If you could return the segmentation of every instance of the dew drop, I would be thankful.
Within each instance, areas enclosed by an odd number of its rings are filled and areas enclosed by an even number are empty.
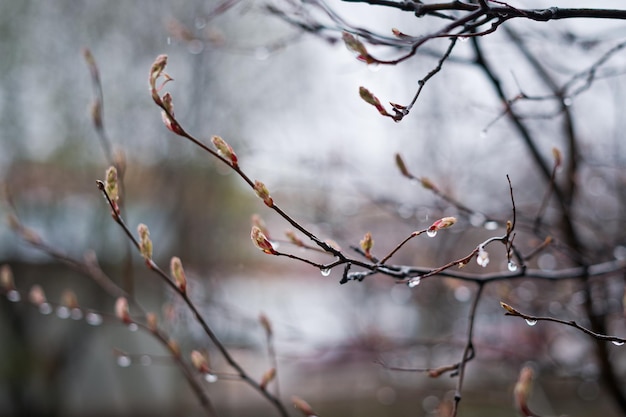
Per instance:
[[[132,363],[132,361],[130,357],[126,355],[119,355],[117,358],[117,365],[121,367],[129,367]]]
[[[66,319],[70,317],[70,309],[65,306],[59,306],[56,311],[57,317],[58,317],[62,319]]]
[[[206,375],[205,373],[204,379],[209,383],[214,383],[218,381],[218,379],[217,375],[211,373],[207,373]]]
[[[563,99],[563,105],[567,107],[571,106],[573,102],[573,100],[571,98],[567,97]]]
[[[469,37],[460,37],[458,38],[460,42],[464,43],[468,41],[469,39]]]
[[[83,312],[78,308],[72,308],[70,311],[70,317],[74,320],[79,320],[83,318]]]
[[[140,356],[140,362],[142,366],[150,366],[152,363],[152,359],[149,355],[145,354]]]
[[[49,303],[43,302],[45,303],[41,303],[38,307],[40,313],[44,315],[48,315],[52,313],[53,310],[51,305]]]
[[[509,261],[507,265],[507,267],[509,271],[513,272],[517,271],[518,267],[518,266],[515,262],[511,261]]]
[[[101,315],[93,312],[88,312],[85,318],[85,319],[88,324],[94,326],[102,325],[103,319]]]
[[[431,229],[427,230],[426,235],[427,233],[427,236],[431,237],[431,238],[436,236],[437,234],[437,230],[429,230]]]
[[[612,341],[612,345],[613,344],[617,346],[621,346],[625,344],[624,343],[623,341],[619,341],[616,340]]]
[[[498,227],[498,223],[495,221],[488,221],[484,223],[484,228],[487,230],[491,230],[489,231],[496,230]]]
[[[420,277],[416,277],[409,280],[407,284],[409,288],[414,288],[418,286],[421,282],[421,278]]]
[[[14,302],[19,302],[21,299],[20,293],[16,290],[11,290],[7,292],[6,297],[9,301]]]
[[[535,326],[537,324],[537,320],[531,319],[525,319],[526,323],[530,326]]]
[[[381,68],[379,64],[377,63],[371,63],[373,64],[368,64],[368,66],[367,67],[369,71],[374,72],[378,72]]]
[[[331,271],[329,268],[324,268],[320,270],[321,275],[325,277],[329,276]]]
[[[136,332],[138,329],[138,325],[135,323],[131,323],[127,325],[129,326],[128,327],[129,331],[134,332]]]

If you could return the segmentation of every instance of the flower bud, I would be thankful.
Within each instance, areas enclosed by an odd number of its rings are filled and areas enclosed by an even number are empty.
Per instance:
[[[261,230],[268,240],[271,240],[270,234],[263,219],[257,214],[253,214],[251,218],[252,225],[257,227]]]
[[[151,260],[152,256],[153,248],[148,227],[144,223],[139,224],[137,230],[139,235],[140,251],[145,260]]]
[[[371,254],[370,252],[373,246],[374,242],[372,236],[370,232],[367,232],[364,236],[364,237],[360,242],[360,246],[364,253],[367,258],[371,258]]]
[[[209,362],[206,356],[194,349],[191,353],[191,361],[194,367],[200,372],[204,374],[210,373],[210,369]]]
[[[290,230],[289,230],[285,232],[286,236],[291,243],[297,246],[302,247],[305,245],[303,241],[299,238],[296,235],[294,231]]]
[[[406,177],[406,178],[413,179],[414,177],[408,170],[404,161],[399,153],[396,153],[395,158],[395,160],[396,164],[402,175]]]
[[[524,367],[521,371],[517,382],[514,389],[514,397],[515,403],[518,409],[523,416],[531,416],[533,415],[529,408],[528,403],[532,388],[532,382],[534,375],[533,370],[529,367]]]
[[[185,273],[183,268],[182,263],[179,257],[172,257],[171,259],[170,266],[171,274],[173,277],[176,285],[182,293],[185,293],[187,284]]]
[[[76,294],[71,290],[65,290],[62,295],[62,300],[61,304],[70,309],[74,309],[79,308],[79,304],[78,303]]]
[[[117,170],[114,166],[110,166],[107,170],[105,176],[105,190],[107,194],[112,202],[116,202],[119,198],[118,179],[118,175]]]
[[[259,227],[253,225],[251,232],[251,238],[255,246],[259,249],[268,254],[277,254],[273,247],[271,243],[263,233]]]
[[[154,62],[151,67],[149,77],[149,81],[150,89],[152,97],[156,104],[161,105],[162,103],[160,96],[159,98],[158,90],[156,86],[156,82],[158,78],[162,75],[164,75],[167,81],[171,79],[168,74],[162,73],[167,64],[167,55],[159,55]]]
[[[421,185],[426,189],[434,191],[438,191],[437,187],[432,183],[430,179],[426,177],[421,177],[423,178],[420,178]]]
[[[146,316],[146,325],[151,332],[156,333],[158,329],[158,324],[157,317],[155,313],[147,313]]]
[[[273,207],[273,200],[270,195],[268,188],[262,182],[257,180],[254,185],[254,189],[258,197],[261,198],[268,207]]]
[[[375,107],[381,115],[386,116],[390,116],[389,114],[382,105],[379,99],[372,93],[366,88],[361,86],[359,89],[359,94],[362,99],[367,103]]]
[[[33,285],[29,293],[29,301],[33,304],[37,306],[41,306],[41,305],[46,303],[46,297],[43,288],[39,285]]]
[[[292,402],[295,408],[301,412],[304,416],[309,417],[313,417],[317,415],[315,413],[309,404],[307,402],[296,396],[292,396]]]
[[[514,315],[519,315],[519,312],[509,305],[503,302],[500,302],[501,307],[506,310],[509,314]]]
[[[266,371],[263,375],[260,383],[259,384],[260,388],[264,390],[266,389],[268,384],[273,380],[275,379],[276,375],[276,369],[274,368],[270,368],[270,369]]]
[[[3,290],[10,291],[15,289],[13,274],[10,266],[5,264],[0,269],[0,286]]]
[[[115,314],[117,318],[121,320],[125,324],[129,324],[133,322],[130,316],[129,311],[129,307],[127,299],[124,297],[120,297],[116,300],[115,309]]]
[[[354,36],[347,32],[342,32],[342,38],[347,48],[351,51],[357,54],[358,59],[365,62],[369,64],[375,62],[375,61],[369,54],[366,48],[363,43]]]
[[[183,129],[179,124],[174,118],[174,108],[172,98],[170,93],[166,93],[162,99],[162,105],[166,110],[162,110],[162,118],[163,122],[168,129],[174,133],[179,135],[183,135],[184,133]]]
[[[456,223],[457,219],[454,217],[445,217],[435,221],[428,229],[430,231],[437,231],[451,226]]]
[[[172,354],[176,357],[179,357],[181,352],[180,351],[180,347],[178,343],[173,339],[169,339],[167,343],[167,345]]]
[[[555,168],[559,167],[560,166],[562,162],[562,158],[560,150],[557,148],[555,146],[552,150],[553,158],[554,158]]]
[[[220,156],[221,156],[229,161],[233,167],[238,167],[238,160],[236,155],[232,147],[225,141],[221,137],[217,136],[212,136],[212,142],[214,146],[217,150]]]

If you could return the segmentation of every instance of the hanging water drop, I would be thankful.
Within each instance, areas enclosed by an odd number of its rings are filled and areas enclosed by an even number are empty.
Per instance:
[[[142,366],[150,366],[152,363],[152,359],[149,355],[145,354],[140,356],[140,362]]]
[[[217,375],[211,373],[207,373],[206,375],[205,373],[204,379],[209,383],[214,383],[218,381],[218,379]]]
[[[533,319],[525,319],[526,323],[530,326],[535,326],[537,324],[537,320]]]
[[[509,261],[507,265],[508,270],[512,272],[513,272],[517,271],[518,267],[516,263],[512,261]]]
[[[103,319],[101,315],[93,312],[88,312],[85,318],[85,319],[88,324],[94,326],[102,325]]]
[[[322,268],[320,271],[321,275],[325,277],[329,276],[331,271],[330,268]]]
[[[488,136],[488,131],[486,129],[482,129],[484,130],[481,130],[480,134],[480,138],[483,139],[487,138]]]
[[[70,317],[74,320],[79,320],[83,318],[83,313],[81,309],[77,308],[72,308],[70,311]]]
[[[6,295],[6,297],[9,301],[14,302],[19,302],[21,299],[20,293],[16,290],[9,290]]]
[[[420,277],[416,277],[409,280],[407,284],[409,288],[414,288],[417,286],[421,283],[421,279]]]
[[[132,361],[130,357],[126,355],[119,355],[117,358],[117,365],[121,367],[129,367],[132,363]]]
[[[129,331],[134,332],[136,332],[138,329],[138,325],[135,323],[131,323],[127,325],[129,326],[128,327]]]
[[[498,227],[498,223],[495,221],[488,221],[484,223],[484,228],[487,230],[491,230],[489,231],[496,230]]]
[[[38,307],[40,313],[44,315],[48,315],[51,314],[53,310],[52,307],[49,303],[45,302],[43,303],[41,303]]]
[[[621,341],[615,340],[611,342],[613,343],[611,344],[617,345],[615,346],[620,346],[624,345],[624,341]]]
[[[427,235],[428,236],[432,238],[436,236],[437,234],[437,230],[432,230],[428,229],[426,233]]]
[[[61,318],[62,319],[66,319],[70,317],[70,309],[65,306],[59,306],[56,311],[57,317]]]

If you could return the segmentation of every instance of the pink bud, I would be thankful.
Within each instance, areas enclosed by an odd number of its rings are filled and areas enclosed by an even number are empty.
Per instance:
[[[273,247],[271,243],[263,233],[259,227],[253,225],[251,232],[251,238],[256,247],[268,254],[277,254]]]
[[[236,155],[232,147],[225,141],[221,137],[217,136],[212,136],[212,142],[214,146],[222,157],[226,159],[230,162],[233,167],[238,167],[238,160]]]
[[[261,198],[268,207],[273,207],[274,204],[268,189],[263,182],[257,180],[254,185],[254,189],[258,197]]]
[[[33,285],[29,293],[29,301],[35,305],[37,306],[41,306],[41,305],[46,303],[46,297],[42,287],[39,285]]]
[[[187,285],[186,276],[183,268],[182,263],[179,257],[172,257],[170,264],[171,275],[174,277],[174,281],[181,292],[185,294]]]
[[[316,416],[316,415],[312,408],[307,402],[296,396],[292,396],[292,402],[295,408],[301,412],[304,416],[308,417],[312,417]]]
[[[361,86],[359,89],[359,94],[362,99],[367,103],[375,107],[381,115],[386,116],[391,116],[385,109],[378,98],[366,88]]]
[[[437,231],[451,226],[456,223],[456,218],[454,217],[445,217],[435,221],[428,229],[430,231]]]
[[[210,373],[210,368],[209,363],[207,357],[197,350],[193,350],[191,353],[191,360],[194,367],[200,372],[204,374]]]
[[[521,371],[517,382],[514,389],[514,398],[516,406],[522,415],[526,417],[532,417],[534,414],[529,410],[528,402],[532,388],[532,382],[534,375],[533,370],[529,367],[524,367]]]
[[[130,316],[129,311],[128,300],[124,297],[120,297],[116,300],[115,309],[115,314],[117,318],[121,320],[125,324],[129,324],[133,322]]]
[[[149,231],[148,227],[144,223],[139,224],[137,230],[139,235],[140,251],[144,259],[148,260],[152,259],[152,255],[153,249]]]
[[[13,274],[10,266],[5,264],[1,266],[0,273],[0,286],[3,290],[10,291],[15,289]]]
[[[266,371],[263,375],[260,383],[259,384],[260,388],[264,390],[266,389],[268,384],[273,380],[275,379],[276,375],[276,369],[274,368],[270,368],[270,369]]]

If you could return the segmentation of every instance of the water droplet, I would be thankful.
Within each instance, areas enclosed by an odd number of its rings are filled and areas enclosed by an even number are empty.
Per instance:
[[[70,317],[74,320],[79,320],[83,318],[83,313],[81,309],[77,308],[73,308],[70,312]]]
[[[526,323],[530,326],[535,326],[537,324],[537,320],[531,319],[525,319]]]
[[[70,309],[65,306],[59,306],[56,311],[57,317],[58,317],[62,319],[66,319],[70,317]]]
[[[427,230],[426,235],[427,233],[427,236],[431,237],[431,238],[436,236],[437,234],[437,230],[429,230],[431,229]]]
[[[9,301],[14,302],[19,302],[21,299],[20,293],[16,290],[9,290],[6,295],[6,297]]]
[[[517,271],[518,267],[518,266],[515,262],[511,261],[509,261],[507,265],[507,267],[509,271],[513,272]]]
[[[200,17],[196,17],[194,21],[194,26],[195,24],[196,29],[204,29],[206,26],[207,22],[205,18]]]
[[[459,41],[464,43],[468,41],[469,39],[469,37],[459,37],[458,39]]]
[[[571,98],[567,97],[563,99],[563,105],[567,107],[571,106],[573,102],[573,100]]]
[[[280,246],[280,243],[276,241],[272,241],[270,242],[274,250],[278,250]]]
[[[132,361],[130,357],[126,355],[119,355],[117,358],[117,365],[121,367],[129,367],[132,363]]]
[[[487,230],[491,230],[489,231],[496,230],[498,227],[498,223],[495,221],[488,221],[484,223],[484,228]]]
[[[325,277],[329,276],[331,272],[332,271],[328,268],[324,268],[320,270],[321,275]]]
[[[40,313],[44,315],[48,315],[52,313],[53,310],[52,307],[49,303],[43,303],[38,306],[38,308]]]
[[[421,278],[420,277],[416,277],[409,280],[407,284],[409,288],[414,288],[418,286],[421,282]]]
[[[486,129],[482,129],[484,130],[481,130],[480,134],[480,138],[482,139],[486,139],[488,136],[488,131]]]
[[[166,39],[166,41],[167,45],[171,45],[172,41],[171,42],[171,37],[168,36]]]
[[[377,63],[372,63],[367,66],[368,70],[372,72],[378,72],[381,68],[379,64]]]
[[[145,354],[140,356],[140,362],[142,366],[148,366],[152,364],[152,359],[149,355]]]
[[[194,55],[200,54],[204,49],[204,45],[202,41],[198,39],[193,39],[187,44],[187,48],[190,53]]]
[[[210,383],[214,383],[218,381],[218,379],[217,375],[211,373],[207,373],[204,377],[205,380]]]
[[[489,256],[487,252],[481,248],[476,259],[478,265],[484,268],[488,265],[490,261]]]
[[[486,218],[483,214],[478,212],[475,212],[470,215],[469,220],[470,224],[475,227],[478,227],[483,226],[484,222],[485,222]]]
[[[622,341],[615,340],[611,342],[613,343],[611,344],[617,345],[615,346],[620,346],[624,345],[624,342]]]
[[[136,332],[138,329],[138,325],[135,323],[130,323],[128,326],[129,331],[134,332]]]
[[[93,312],[88,312],[85,318],[85,319],[87,323],[93,326],[97,326],[102,324],[103,323],[103,319],[101,315]]]

